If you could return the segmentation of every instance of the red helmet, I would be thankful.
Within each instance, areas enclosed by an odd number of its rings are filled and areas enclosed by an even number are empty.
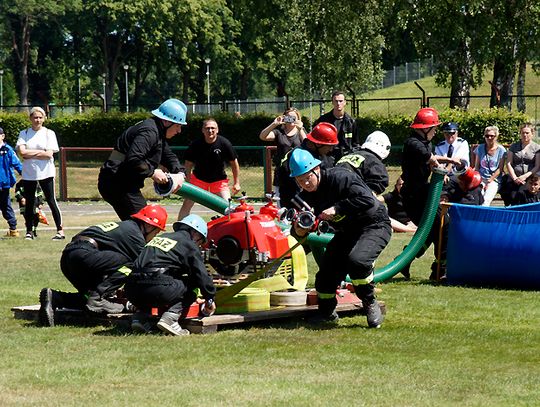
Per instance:
[[[159,205],[152,204],[144,207],[136,213],[130,216],[133,218],[139,219],[152,226],[158,227],[162,230],[165,230],[168,215],[165,208]]]
[[[421,108],[417,113],[415,117],[413,122],[410,127],[416,129],[430,128],[431,127],[438,126],[440,123],[438,113],[434,108]]]
[[[318,124],[313,128],[311,132],[307,134],[306,138],[314,143],[324,145],[338,145],[337,130],[335,126],[329,123],[324,122]]]
[[[463,183],[467,190],[471,190],[474,189],[479,186],[482,181],[482,179],[480,173],[472,168],[473,167],[468,167],[465,171],[458,176],[459,180]]]

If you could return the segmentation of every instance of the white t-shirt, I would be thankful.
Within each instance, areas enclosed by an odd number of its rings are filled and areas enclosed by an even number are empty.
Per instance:
[[[59,151],[59,148],[55,132],[47,128],[43,127],[38,131],[35,131],[31,128],[20,131],[16,146],[25,145],[28,150],[51,150],[55,153]],[[56,171],[54,164],[54,160],[52,157],[49,159],[24,159],[22,165],[23,169],[22,174],[22,179],[34,181],[41,180],[52,177],[55,177]]]

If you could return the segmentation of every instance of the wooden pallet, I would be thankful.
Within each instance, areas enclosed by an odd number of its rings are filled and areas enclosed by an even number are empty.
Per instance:
[[[179,323],[192,333],[204,334],[217,332],[219,328],[228,325],[239,325],[290,318],[302,318],[314,313],[317,309],[317,305],[305,305],[307,306],[283,307],[274,307],[270,310],[235,314],[214,315],[210,317],[196,318],[183,320]],[[129,329],[132,314],[128,313],[116,314],[111,314],[100,316],[89,315],[79,310],[59,309],[55,311],[55,322],[59,324],[90,325],[97,325],[101,324],[119,326]],[[11,308],[15,318],[24,320],[37,321],[40,305],[31,305],[29,306],[20,306]],[[341,315],[363,313],[361,303],[338,304],[336,310]],[[380,302],[383,313],[387,312],[384,302]]]

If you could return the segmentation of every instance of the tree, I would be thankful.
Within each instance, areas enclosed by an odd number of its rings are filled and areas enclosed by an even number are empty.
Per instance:
[[[15,74],[16,84],[19,97],[19,103],[24,106],[28,105],[29,79],[29,69],[33,64],[36,59],[36,53],[35,42],[32,35],[35,28],[38,24],[46,24],[64,14],[66,7],[77,7],[77,1],[51,0],[3,0],[0,4],[0,15],[4,15],[6,18],[8,30],[5,30],[12,36],[10,40],[12,53],[12,69]]]

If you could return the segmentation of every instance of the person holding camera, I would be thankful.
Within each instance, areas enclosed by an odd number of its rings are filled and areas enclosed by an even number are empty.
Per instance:
[[[341,167],[325,169],[321,167],[322,162],[314,157],[310,152],[302,149],[296,149],[291,153],[290,164],[290,177],[294,179],[301,189],[300,196],[313,210],[314,215],[319,219],[327,222],[335,231],[334,236],[327,246],[315,278],[315,285],[318,295],[318,315],[315,322],[335,322],[339,319],[336,310],[336,290],[348,273],[352,281],[356,294],[363,303],[369,328],[380,328],[384,318],[376,298],[373,281],[374,275],[374,262],[390,241],[392,229],[386,208],[376,198],[360,176],[353,172]],[[303,222],[293,222],[292,234],[301,238],[311,231],[301,227]]]
[[[285,110],[283,114],[276,117],[272,123],[261,131],[259,136],[262,141],[270,142],[275,141],[277,147],[277,151],[273,158],[276,169],[274,172],[273,185],[274,196],[279,197],[279,178],[277,175],[277,170],[286,154],[291,150],[301,145],[302,141],[306,138],[306,134],[301,117],[300,113],[296,108],[292,107]]]

